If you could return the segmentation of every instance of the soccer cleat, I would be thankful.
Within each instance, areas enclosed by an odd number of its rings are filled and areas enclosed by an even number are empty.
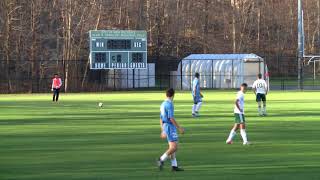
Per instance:
[[[248,142],[243,143],[244,146],[251,145],[251,144],[248,140]]]
[[[231,144],[229,145],[233,144],[233,141],[226,141],[226,144]]]
[[[162,171],[163,170],[164,162],[160,160],[160,157],[157,161],[157,166],[158,166],[160,171]]]
[[[200,116],[199,112],[196,112],[195,115],[196,117],[200,117]]]
[[[198,117],[196,115],[196,114],[193,113],[192,116],[194,118]]]
[[[172,171],[184,171],[184,169],[178,167],[172,166]]]

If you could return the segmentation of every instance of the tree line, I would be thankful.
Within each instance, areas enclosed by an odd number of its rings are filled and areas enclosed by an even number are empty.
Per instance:
[[[104,30],[115,29],[144,30],[148,31],[148,55],[154,57],[171,56],[179,59],[191,53],[255,53],[263,57],[269,57],[268,64],[271,72],[281,72],[285,71],[289,74],[294,74],[297,62],[292,58],[288,60],[279,57],[296,57],[297,49],[297,0],[163,0],[0,0],[0,72],[2,81],[10,91],[14,91],[14,79],[19,78],[32,79],[31,92],[55,71],[63,66],[64,71],[65,89],[67,91],[75,77],[82,77],[76,80],[83,86],[87,83],[89,46],[88,35],[89,30],[99,29]],[[304,15],[306,42],[306,51],[311,54],[320,54],[320,0],[304,0]],[[74,64],[80,64],[75,69]],[[280,68],[279,63],[283,66]]]

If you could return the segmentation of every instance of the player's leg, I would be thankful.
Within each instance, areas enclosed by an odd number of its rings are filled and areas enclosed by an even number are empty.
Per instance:
[[[173,166],[172,169],[174,171],[179,171],[183,170],[179,168],[177,166],[177,162],[175,155],[176,152],[178,148],[178,136],[176,128],[172,125],[167,125],[167,123],[164,127],[164,130],[167,135],[167,138],[169,147],[167,151],[159,158],[158,165],[161,171],[163,168],[164,162],[169,158],[171,157],[171,164],[176,166]]]
[[[243,122],[242,119],[241,114],[234,113],[236,114],[234,114],[235,118],[235,123],[231,131],[230,132],[229,136],[226,142],[228,144],[232,144],[232,141],[233,139],[236,135],[236,131],[240,128],[240,124]]]
[[[196,115],[199,116],[199,112],[202,106],[202,99],[200,98],[199,97],[198,102],[196,106]]]
[[[192,109],[192,116],[195,117],[196,117],[196,110],[197,104],[193,104]]]
[[[241,115],[242,119],[241,118],[242,122],[240,125],[240,133],[243,140],[243,145],[249,145],[250,143],[249,144],[246,132],[245,118],[243,114]]]
[[[60,89],[56,89],[56,101],[58,101],[59,97],[59,95]]]
[[[161,171],[163,168],[164,163],[169,157],[171,160],[171,164],[173,165],[177,164],[177,159],[176,161],[175,152],[177,151],[178,145],[177,147],[177,142],[168,142],[169,147],[165,153],[159,158],[158,165]]]
[[[262,111],[263,115],[267,115],[266,106],[266,95],[263,95],[262,99],[263,105],[263,111],[262,109],[263,113]]]
[[[238,130],[239,126],[239,124],[235,123],[229,134],[228,139],[226,141],[227,144],[232,144],[233,143],[233,139],[236,135],[236,131]]]
[[[197,103],[198,103],[196,97],[197,96],[193,96],[193,103],[194,103],[192,107],[192,116],[195,117],[196,117],[196,115]]]
[[[53,92],[53,101],[55,101],[56,93],[56,89],[54,87]]]
[[[172,153],[170,157],[171,161],[171,166],[174,167],[178,167],[177,161],[176,158],[176,152]]]
[[[256,96],[256,101],[258,104],[258,112],[261,117],[263,114],[261,106],[261,94],[258,93]]]
[[[167,151],[160,157],[160,159],[162,162],[166,161],[169,157],[177,151],[177,143],[175,142],[168,142],[169,147]]]
[[[183,171],[183,169],[178,167],[178,165],[176,157],[176,153],[178,149],[178,143],[176,142],[171,142],[170,141],[171,145],[169,143],[169,147],[173,145],[175,149],[174,151],[170,156],[171,161],[172,171]]]

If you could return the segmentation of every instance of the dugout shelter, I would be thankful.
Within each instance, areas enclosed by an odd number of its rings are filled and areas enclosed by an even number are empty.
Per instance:
[[[267,81],[269,86],[268,75],[268,69],[266,64],[263,58],[255,54],[192,54],[182,59],[178,66],[177,72],[171,72],[176,75],[172,85],[177,89],[186,90],[190,90],[192,86],[192,81],[196,72],[200,73],[200,84],[202,88],[215,89],[234,89],[239,87],[241,83],[246,82],[250,87],[256,79],[258,73],[261,73]]]

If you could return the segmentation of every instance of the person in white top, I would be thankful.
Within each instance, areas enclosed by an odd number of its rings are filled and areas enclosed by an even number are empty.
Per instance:
[[[262,74],[258,74],[258,78],[254,83],[252,87],[253,90],[256,96],[256,101],[258,104],[258,112],[260,116],[265,116],[267,115],[266,110],[266,96],[268,93],[268,87],[266,82],[263,78],[262,80]],[[263,103],[263,108],[261,108],[261,100]]]
[[[226,141],[227,144],[231,144],[233,143],[233,139],[236,135],[236,131],[239,129],[240,129],[240,133],[242,137],[243,141],[243,145],[248,145],[250,144],[247,138],[245,122],[244,109],[244,94],[246,93],[248,85],[245,83],[243,83],[240,88],[240,90],[237,94],[236,100],[235,103],[234,112],[235,118],[235,122],[234,126],[231,131],[227,140]]]

